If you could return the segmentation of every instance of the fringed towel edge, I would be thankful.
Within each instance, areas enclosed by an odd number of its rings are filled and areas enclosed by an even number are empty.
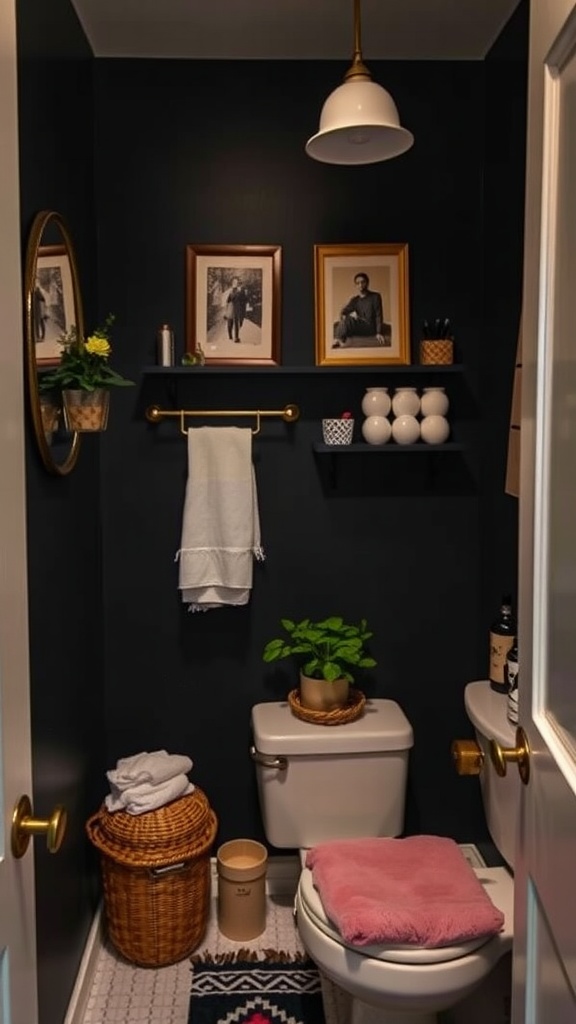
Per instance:
[[[262,546],[255,546],[251,548],[239,548],[233,547],[217,548],[213,547],[191,548],[178,549],[175,554],[174,561],[176,563],[180,560],[180,556],[187,551],[214,551],[218,550],[234,552],[238,552],[251,551],[256,559],[259,561],[263,561],[267,558],[265,552]]]

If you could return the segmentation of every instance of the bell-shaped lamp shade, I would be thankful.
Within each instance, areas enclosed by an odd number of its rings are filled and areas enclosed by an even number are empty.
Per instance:
[[[415,140],[413,134],[401,126],[396,106],[390,94],[367,76],[358,76],[344,82],[329,95],[322,108],[318,132],[308,140],[305,148],[308,156],[325,163],[341,165],[369,164],[383,161],[398,156],[410,148]]]

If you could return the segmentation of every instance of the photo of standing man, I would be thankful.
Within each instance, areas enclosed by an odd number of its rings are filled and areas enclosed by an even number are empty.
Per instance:
[[[228,338],[236,343],[240,343],[240,331],[244,322],[248,297],[246,290],[241,284],[238,277],[234,277],[231,286],[224,299],[225,303],[225,317],[227,325]]]

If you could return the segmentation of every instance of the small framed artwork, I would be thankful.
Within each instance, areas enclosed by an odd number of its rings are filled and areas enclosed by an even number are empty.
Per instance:
[[[316,365],[349,365],[410,364],[408,277],[408,244],[315,245]]]
[[[52,366],[59,363],[62,352],[62,346],[59,339],[74,326],[76,318],[72,275],[69,257],[63,244],[39,247],[36,265],[36,274],[32,299],[34,333],[36,348],[36,361],[39,366]]]
[[[281,247],[260,245],[217,246],[213,245],[188,245],[186,252],[186,291],[187,351],[191,353],[203,352],[207,364],[279,365],[280,356]]]

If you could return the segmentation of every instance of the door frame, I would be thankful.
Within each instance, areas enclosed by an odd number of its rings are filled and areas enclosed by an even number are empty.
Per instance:
[[[23,858],[16,860],[9,849],[13,806],[22,794],[32,792],[29,673],[24,421],[23,330],[20,223],[16,19],[15,0],[0,0],[0,113],[3,141],[0,151],[0,307],[2,311],[0,347],[0,464],[3,482],[0,497],[0,777],[2,808],[0,876],[0,992],[6,1001],[0,1014],[7,1024],[34,1024],[37,1020],[37,990],[33,844]]]

